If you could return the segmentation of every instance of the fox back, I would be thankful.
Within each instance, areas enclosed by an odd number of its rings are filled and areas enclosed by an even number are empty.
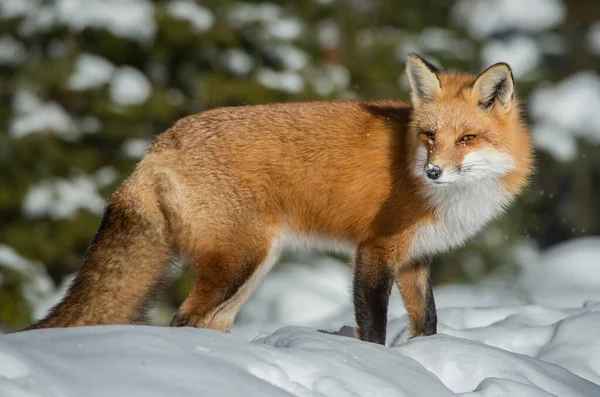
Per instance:
[[[366,341],[385,343],[388,296],[394,283],[400,288],[410,319],[412,335],[430,335],[436,332],[436,314],[429,276],[429,258],[464,243],[494,217],[499,216],[524,187],[531,170],[532,150],[527,130],[521,120],[511,71],[507,64],[496,64],[480,75],[442,72],[413,54],[407,60],[407,71],[412,90],[412,104],[392,100],[369,102],[347,101],[294,103],[214,109],[182,119],[156,139],[132,174],[112,196],[100,228],[64,300],[32,328],[129,323],[137,321],[154,289],[164,278],[172,253],[181,253],[189,258],[197,277],[191,292],[172,319],[171,325],[203,327],[229,331],[235,316],[284,249],[303,247],[334,250],[354,254],[353,288],[358,337]]]

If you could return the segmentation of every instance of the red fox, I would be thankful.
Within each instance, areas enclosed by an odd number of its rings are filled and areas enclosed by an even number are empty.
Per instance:
[[[193,288],[171,321],[171,326],[205,327],[225,331],[230,331],[237,313],[285,248],[304,246],[340,250],[354,254],[353,300],[359,339],[385,345],[388,299],[394,281],[399,288],[409,316],[412,337],[436,334],[437,318],[429,276],[429,257],[464,244],[488,222],[501,214],[527,183],[532,167],[532,147],[528,131],[522,122],[511,69],[506,63],[497,63],[478,76],[439,70],[413,53],[407,59],[406,69],[411,88],[411,104],[393,100],[367,102],[351,101],[293,103],[213,109],[181,119],[174,126],[157,137],[131,175],[111,197],[99,229],[64,299],[43,319],[29,328],[38,328],[131,323],[138,320],[155,287],[164,279],[172,254],[179,251],[190,259],[197,278]]]

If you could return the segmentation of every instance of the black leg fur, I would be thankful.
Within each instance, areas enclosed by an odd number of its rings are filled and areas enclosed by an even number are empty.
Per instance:
[[[358,335],[361,340],[385,345],[386,338],[387,316],[388,304],[391,287],[393,283],[393,276],[389,266],[385,263],[377,256],[367,252],[362,252],[358,251],[355,263],[353,294],[356,320],[358,327]]]

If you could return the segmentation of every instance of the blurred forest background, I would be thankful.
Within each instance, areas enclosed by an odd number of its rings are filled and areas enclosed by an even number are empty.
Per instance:
[[[151,139],[181,117],[213,107],[334,98],[408,98],[404,65],[407,53],[416,52],[438,66],[479,72],[496,61],[506,61],[512,66],[538,151],[538,171],[529,190],[503,218],[493,223],[463,249],[435,259],[433,273],[434,283],[474,282],[492,273],[517,273],[516,254],[524,243],[541,250],[568,239],[600,232],[600,0],[323,0],[248,2],[229,0],[186,1],[182,0],[0,0],[0,324],[9,329],[25,326],[53,303],[75,269],[98,225],[107,198],[133,168]],[[167,313],[188,293],[189,276],[184,270],[162,304]]]

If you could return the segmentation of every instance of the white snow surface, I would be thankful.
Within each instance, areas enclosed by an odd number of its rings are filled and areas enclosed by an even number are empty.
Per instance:
[[[187,396],[191,395],[208,396],[468,396],[571,397],[600,395],[600,279],[596,276],[600,253],[600,238],[589,237],[568,242],[544,252],[521,249],[523,277],[506,283],[487,281],[479,285],[454,285],[435,288],[438,310],[438,335],[407,339],[407,319],[396,291],[392,296],[386,346],[365,343],[351,337],[353,324],[349,293],[350,273],[347,267],[335,261],[296,256],[295,262],[314,262],[310,265],[299,264],[270,276],[245,308],[231,334],[202,329],[143,326],[110,326],[30,331],[0,336],[0,396]]]

